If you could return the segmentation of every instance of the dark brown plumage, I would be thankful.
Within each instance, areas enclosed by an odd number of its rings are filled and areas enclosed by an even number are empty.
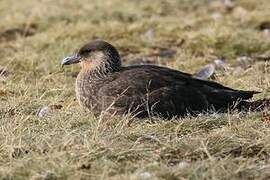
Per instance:
[[[80,62],[82,68],[76,80],[76,94],[80,105],[88,109],[96,114],[100,114],[103,111],[119,115],[130,113],[138,117],[146,117],[156,115],[166,118],[170,118],[174,116],[184,116],[188,114],[196,115],[198,113],[205,112],[209,110],[222,111],[233,108],[232,107],[240,109],[251,107],[251,103],[245,101],[253,96],[257,92],[249,91],[236,90],[226,87],[215,82],[196,79],[192,75],[164,67],[149,65],[121,66],[121,61],[117,50],[110,44],[104,41],[99,40],[87,44],[82,47],[75,56],[68,57],[63,60],[62,65],[67,65]],[[236,101],[238,103],[235,107]]]

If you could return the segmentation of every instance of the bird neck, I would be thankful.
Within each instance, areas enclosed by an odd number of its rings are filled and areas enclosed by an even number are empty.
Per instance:
[[[114,72],[118,72],[121,68],[121,63],[115,64],[114,62],[110,61],[101,61],[103,62],[98,64],[100,65],[98,65],[87,63],[82,64],[82,69],[80,74],[84,75],[85,77],[86,78],[90,80],[99,80],[104,78],[110,74]]]

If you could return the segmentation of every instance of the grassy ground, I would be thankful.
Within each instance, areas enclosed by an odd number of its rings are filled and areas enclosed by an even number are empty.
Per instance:
[[[270,56],[270,34],[261,23],[270,21],[270,2],[266,0],[241,0],[233,1],[234,5],[224,5],[218,1],[204,0],[173,0],[169,1],[157,0],[153,1],[147,0],[128,1],[116,0],[105,1],[45,0],[38,1],[30,0],[0,0],[0,72],[0,134],[0,179],[150,179],[270,179],[270,124],[263,120],[261,113],[240,113],[205,115],[169,121],[155,120],[132,120],[127,117],[111,119],[97,118],[82,111],[75,100],[74,83],[79,67],[75,66],[64,69],[60,69],[60,60],[66,55],[72,54],[79,46],[88,41],[100,38],[111,42],[120,50],[124,64],[141,63],[153,63],[192,73],[196,72],[216,59],[223,57],[231,69],[226,73],[217,73],[215,80],[234,88],[254,90],[263,92],[254,99],[269,97],[268,88],[270,84],[268,61],[256,61],[242,68],[239,57],[246,56],[251,57]],[[62,105],[63,109],[57,109],[44,118],[40,118],[36,115],[40,108],[51,105]],[[163,56],[164,50],[177,53]]]

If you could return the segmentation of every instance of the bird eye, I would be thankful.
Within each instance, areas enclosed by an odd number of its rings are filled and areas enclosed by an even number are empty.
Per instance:
[[[84,56],[89,54],[91,51],[90,49],[88,49],[81,51],[81,53],[80,54]]]

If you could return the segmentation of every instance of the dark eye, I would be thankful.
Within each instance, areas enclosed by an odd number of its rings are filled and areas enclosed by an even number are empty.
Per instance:
[[[91,49],[86,49],[84,50],[83,50],[79,53],[83,56],[84,56],[88,55],[91,51]]]

